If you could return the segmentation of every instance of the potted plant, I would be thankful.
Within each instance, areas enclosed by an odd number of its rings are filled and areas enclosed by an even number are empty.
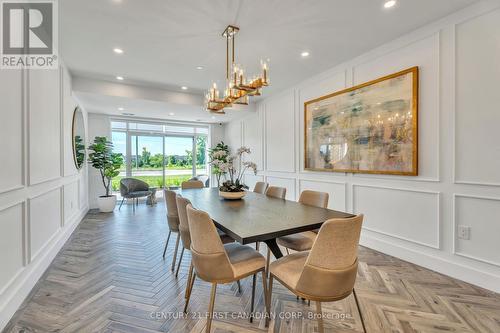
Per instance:
[[[113,144],[105,137],[101,137],[97,136],[89,147],[89,151],[88,160],[91,165],[100,172],[101,179],[105,189],[105,195],[99,196],[98,199],[98,205],[101,212],[111,212],[114,210],[116,203],[116,196],[111,194],[110,190],[112,178],[119,175],[119,170],[123,162],[123,158],[121,154],[117,153],[113,153]]]
[[[219,186],[219,195],[226,199],[240,199],[244,197],[248,188],[249,187],[242,182],[242,179],[247,169],[252,169],[255,175],[257,172],[257,167],[255,163],[248,161],[243,162],[243,155],[252,153],[248,147],[242,147],[238,149],[236,155],[226,156],[226,162],[216,159],[212,161],[212,165],[216,166],[222,175],[228,175],[228,179]]]
[[[210,163],[212,166],[212,172],[216,177],[217,183],[217,187],[220,187],[220,183],[221,177],[227,172],[223,172],[220,168],[219,165],[226,163],[229,156],[229,147],[222,141],[213,148],[209,149],[209,153]]]

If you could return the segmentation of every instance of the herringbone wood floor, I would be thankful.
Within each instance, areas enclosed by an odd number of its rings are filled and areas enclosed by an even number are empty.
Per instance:
[[[170,240],[166,261],[161,258],[167,230],[164,205],[160,204],[153,208],[141,204],[135,215],[130,205],[112,214],[89,213],[8,325],[4,332],[202,332],[205,325],[203,314],[208,308],[210,286],[197,279],[190,304],[190,318],[177,318],[184,305],[184,291],[190,258],[187,251],[177,280],[169,269],[175,242]],[[360,267],[356,287],[367,332],[500,332],[500,296],[457,280],[365,248],[360,248]],[[265,332],[263,320],[256,319],[252,325],[242,314],[250,310],[251,277],[242,281],[242,295],[233,284],[218,287],[215,307],[217,315],[212,328],[215,332]],[[299,301],[279,284],[274,283],[272,309],[277,318],[271,322],[269,332],[317,332],[316,320],[309,318],[314,312],[314,305]],[[362,332],[362,326],[354,299],[352,296],[342,301],[324,305],[326,332]],[[256,311],[263,311],[262,287],[257,283]]]

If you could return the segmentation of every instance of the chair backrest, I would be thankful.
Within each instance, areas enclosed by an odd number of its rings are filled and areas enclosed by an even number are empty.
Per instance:
[[[273,186],[269,186],[266,192],[266,195],[272,197],[283,199],[285,199],[286,195],[286,188]]]
[[[299,202],[306,205],[314,206],[322,208],[327,208],[329,199],[329,194],[325,192],[314,191],[308,190],[303,190],[299,198]]]
[[[331,301],[341,299],[347,297],[352,291],[356,278],[358,262],[357,256],[359,241],[363,219],[363,215],[359,215],[352,218],[342,219],[332,219],[325,222],[321,228],[306,261],[305,265],[298,282],[297,287],[298,291],[324,301]]]
[[[190,181],[185,181],[181,183],[181,188],[184,189],[191,189],[204,188],[204,184],[202,181],[198,180],[188,180]]]
[[[261,194],[265,194],[268,187],[268,184],[265,182],[257,182],[254,187],[253,192],[259,193]]]
[[[130,192],[139,191],[148,191],[149,189],[149,185],[145,182],[139,179],[131,178],[122,178],[120,181],[120,192],[122,196],[129,194]]]
[[[166,204],[167,212],[167,219],[169,227],[171,231],[178,231],[179,229],[179,219],[176,199],[177,193],[174,191],[166,189],[164,189],[164,196]]]
[[[187,211],[186,206],[192,203],[188,199],[181,196],[182,195],[177,195],[176,199],[179,219],[180,224],[179,225],[179,230],[182,242],[185,249],[190,249],[191,241],[190,233],[187,215]]]
[[[207,213],[193,208],[189,203],[186,208],[191,239],[191,252],[193,264],[197,275],[204,280],[210,282],[230,280],[234,277],[234,273],[233,269],[213,221]]]

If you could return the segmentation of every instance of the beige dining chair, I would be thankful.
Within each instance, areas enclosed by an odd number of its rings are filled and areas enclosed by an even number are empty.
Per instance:
[[[269,186],[266,191],[265,194],[268,196],[281,199],[285,199],[286,195],[286,188],[274,186]]]
[[[264,271],[265,267],[265,258],[259,253],[251,247],[234,243],[223,245],[220,239],[213,221],[207,213],[199,210],[194,209],[191,205],[187,205],[187,213],[189,228],[191,236],[191,252],[194,269],[187,295],[184,311],[186,313],[194,282],[196,277],[212,284],[206,329],[206,333],[210,332],[213,315],[216,292],[217,285],[234,282],[251,275],[262,272],[262,277],[265,301],[269,300],[267,289],[266,275]],[[266,313],[269,314],[269,303],[265,302]],[[251,306],[251,310],[253,313],[254,303],[254,297],[252,297]],[[255,290],[255,282],[252,289]]]
[[[338,301],[347,297],[353,292],[359,311],[359,304],[354,289],[358,265],[357,255],[363,215],[359,215],[352,218],[340,219],[332,219],[325,222],[320,229],[311,251],[297,252],[281,258],[270,264],[269,299],[266,304],[271,304],[273,281],[275,279],[297,296],[311,301],[315,301],[318,321],[318,329],[320,333],[324,332],[321,303]],[[364,328],[364,324],[361,312],[359,312]]]
[[[254,187],[253,192],[263,194],[265,194],[268,187],[268,183],[264,182],[257,182]]]
[[[308,231],[299,233],[288,235],[277,238],[277,243],[282,246],[286,248],[288,254],[290,249],[297,251],[304,251],[309,250],[312,248],[315,238],[316,240],[317,231]],[[306,205],[318,207],[323,208],[327,208],[329,199],[329,194],[325,192],[314,191],[308,190],[303,190],[299,198],[299,202]]]
[[[171,190],[164,189],[164,198],[166,203],[167,211],[167,219],[169,230],[169,232],[165,246],[163,254],[163,259],[165,256],[170,237],[172,232],[177,233],[177,237],[176,241],[174,254],[173,256],[171,270],[174,271],[178,249],[180,237],[179,227],[180,225],[176,199],[177,193]]]
[[[190,181],[185,181],[181,183],[181,189],[195,189],[204,188],[204,185],[202,181],[196,180],[188,180]]]
[[[183,258],[184,250],[190,250],[191,243],[191,239],[187,217],[187,205],[191,204],[190,200],[181,196],[182,195],[177,194],[176,199],[177,206],[179,219],[179,230],[183,248],[182,248],[179,259],[178,264],[175,275],[177,278],[181,264]],[[231,243],[234,242],[234,239],[218,229],[216,229],[223,244]],[[192,273],[192,262],[188,276],[188,281]]]

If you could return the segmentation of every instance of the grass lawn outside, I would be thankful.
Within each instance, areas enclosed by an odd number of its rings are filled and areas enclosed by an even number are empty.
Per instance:
[[[180,186],[182,182],[189,180],[193,175],[169,175],[165,177],[165,186]],[[139,179],[146,182],[151,187],[158,187],[158,188],[162,187],[163,176],[159,175],[160,176],[134,176],[133,178]],[[120,191],[120,180],[125,176],[119,176],[112,179],[112,187],[113,191]]]

